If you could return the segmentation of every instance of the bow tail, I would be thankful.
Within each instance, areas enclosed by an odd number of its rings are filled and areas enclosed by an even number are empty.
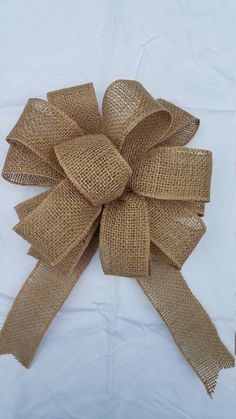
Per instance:
[[[99,209],[93,208],[90,217],[85,224],[73,246],[56,265],[45,259],[41,259],[40,247],[34,243],[30,248],[28,253],[40,260],[30,274],[15,300],[6,320],[0,333],[0,354],[13,354],[18,361],[26,367],[29,367],[40,343],[44,335],[50,324],[76,284],[83,271],[89,263],[98,246],[98,238],[97,229],[99,222]],[[16,210],[20,220],[19,224],[27,222],[28,217],[30,217],[41,208],[47,207],[50,199],[52,199],[52,205],[58,207],[57,193],[61,186],[66,185],[64,181],[55,188],[42,193],[16,206]],[[86,206],[87,214],[89,213],[90,204],[81,199],[77,195],[76,206],[72,211],[80,213],[80,206],[83,202]],[[70,192],[68,198],[72,196],[73,187],[68,185],[70,189],[65,189]],[[50,239],[48,245],[48,253],[50,253]],[[58,215],[53,224],[60,220]],[[66,194],[62,194],[66,200]],[[72,208],[74,204],[70,202]],[[66,249],[68,243],[65,242]],[[67,236],[71,238],[71,234]]]
[[[234,366],[234,358],[224,345],[220,339],[216,329],[205,310],[191,292],[179,270],[171,264],[171,262],[156,246],[152,245],[151,256],[151,274],[150,279],[136,279],[151,302],[166,324],[175,342],[182,353],[204,385],[209,395],[211,396],[215,388],[219,371],[224,368],[230,368]]]
[[[57,268],[49,265],[43,262],[38,262],[26,281],[16,298],[0,333],[0,354],[11,354],[23,365],[28,368],[32,361],[44,335],[59,310],[71,292],[85,268],[87,267],[98,246],[98,236],[96,233],[85,250],[73,272],[66,277],[63,273],[59,272]]]

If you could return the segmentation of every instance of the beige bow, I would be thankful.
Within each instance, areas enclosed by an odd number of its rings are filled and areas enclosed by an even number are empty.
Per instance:
[[[205,232],[205,227],[201,217],[204,212],[204,203],[209,201],[212,160],[211,151],[183,147],[193,136],[199,125],[199,120],[176,106],[162,99],[156,101],[137,81],[117,80],[109,86],[104,96],[101,119],[92,83],[48,93],[48,102],[40,99],[30,99],[17,123],[7,138],[10,145],[2,176],[7,180],[18,184],[50,186],[49,190],[15,207],[21,221],[13,229],[31,244],[28,253],[39,260],[17,297],[0,334],[0,353],[11,353],[25,366],[29,366],[46,330],[92,257],[98,245],[103,269],[106,274],[136,277],[139,283],[168,326],[176,343],[204,384],[209,394],[213,392],[220,369],[233,366],[234,359],[219,339],[217,332],[206,313],[191,293],[180,273],[180,269]]]

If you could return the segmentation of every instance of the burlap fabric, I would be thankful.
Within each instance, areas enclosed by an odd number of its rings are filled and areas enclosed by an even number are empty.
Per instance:
[[[44,334],[98,247],[103,269],[106,274],[135,277],[168,327],[178,347],[200,378],[210,395],[214,390],[220,369],[234,366],[234,359],[221,341],[208,315],[191,293],[180,272],[182,266],[205,232],[205,227],[201,217],[204,213],[204,204],[209,201],[212,160],[212,152],[184,147],[190,140],[198,128],[199,120],[176,106],[162,99],[156,101],[137,81],[117,80],[110,85],[104,95],[101,118],[92,83],[49,93],[48,100],[30,99],[18,121],[7,138],[10,145],[2,175],[8,181],[24,185],[50,186],[49,190],[15,207],[21,221],[13,229],[31,244],[29,251],[38,261],[19,293],[1,331],[0,338],[0,354],[11,353],[25,366],[29,367]]]

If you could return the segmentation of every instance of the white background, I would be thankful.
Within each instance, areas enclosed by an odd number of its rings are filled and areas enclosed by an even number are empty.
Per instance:
[[[118,78],[138,79],[156,97],[163,97],[183,107],[201,119],[201,127],[190,146],[212,149],[214,161],[211,203],[207,206],[205,219],[208,229],[206,234],[183,268],[184,275],[193,292],[208,312],[226,346],[233,352],[234,294],[235,210],[235,119],[233,47],[235,25],[233,1],[226,0],[0,0],[0,163],[2,168],[8,146],[4,139],[22,111],[28,97],[45,97],[47,91],[93,81],[100,103],[105,89],[110,82]],[[220,373],[216,390],[211,401],[202,384],[178,350],[165,326],[133,279],[105,276],[96,255],[46,334],[30,369],[26,370],[10,356],[0,356],[0,419],[71,419],[233,419],[235,404],[234,369],[225,370]],[[35,263],[26,253],[28,245],[10,229],[17,221],[13,206],[39,192],[39,188],[15,186],[1,180],[0,197],[0,325],[2,325],[15,297]]]

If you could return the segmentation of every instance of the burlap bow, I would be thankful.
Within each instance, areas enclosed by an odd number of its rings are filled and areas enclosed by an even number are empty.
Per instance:
[[[15,231],[32,244],[28,253],[39,260],[17,297],[3,327],[0,337],[0,353],[12,353],[25,367],[29,366],[45,332],[90,260],[98,245],[103,269],[106,274],[136,277],[144,291],[167,325],[176,343],[204,384],[209,394],[213,392],[220,369],[233,366],[234,360],[219,338],[216,330],[207,314],[192,294],[180,273],[180,269],[205,232],[205,227],[201,217],[204,211],[204,204],[209,198],[212,158],[210,151],[183,147],[193,136],[199,125],[198,119],[165,100],[155,100],[137,81],[117,80],[109,86],[104,96],[101,119],[92,83],[49,93],[48,100],[30,99],[17,123],[7,138],[10,145],[2,176],[7,180],[19,184],[28,185],[51,186],[49,190],[15,207],[21,221],[15,226]]]

